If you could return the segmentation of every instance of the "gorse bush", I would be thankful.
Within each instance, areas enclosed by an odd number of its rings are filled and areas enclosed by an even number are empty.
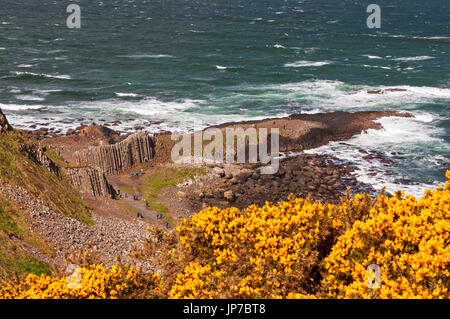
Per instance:
[[[72,292],[63,286],[67,284],[67,277],[31,276],[24,282],[13,285],[4,285],[0,293],[0,297],[25,298],[124,298],[133,297],[196,298],[449,298],[450,272],[449,266],[450,254],[450,180],[444,186],[432,191],[427,191],[420,200],[399,192],[390,198],[382,194],[374,199],[367,195],[356,195],[352,200],[348,196],[338,205],[315,203],[305,199],[295,198],[277,204],[267,203],[263,207],[251,206],[243,210],[232,208],[222,209],[211,207],[199,212],[190,220],[184,220],[177,229],[178,237],[157,232],[156,242],[149,240],[147,250],[158,257],[161,277],[130,269],[116,276],[118,269],[108,271],[97,265],[82,275],[97,279],[84,281],[81,290]],[[373,287],[374,274],[366,269],[371,264],[379,265],[381,272]],[[161,254],[162,246],[168,250],[167,254]],[[157,246],[167,239],[168,245]],[[445,175],[450,179],[450,171]]]
[[[318,284],[311,281],[318,269],[321,251],[326,250],[331,230],[340,224],[332,222],[338,213],[336,206],[317,203],[310,203],[303,199],[292,199],[277,205],[267,204],[262,207],[252,206],[242,211],[232,208],[222,210],[212,207],[198,213],[189,221],[184,221],[178,229],[180,236],[180,259],[194,259],[178,277],[170,293],[171,298],[216,298],[220,297],[231,298],[269,298],[284,297],[292,291],[306,292],[311,285]]]
[[[24,281],[17,284],[4,284],[0,289],[0,298],[25,299],[94,299],[141,298],[147,296],[156,295],[160,286],[160,278],[156,275],[143,274],[140,269],[127,266],[113,266],[109,269],[101,265],[92,265],[88,268],[80,268],[76,270],[69,276],[64,276],[60,277],[44,275],[38,276],[30,274]]]
[[[351,200],[347,199],[339,205],[312,203],[302,199],[293,199],[276,205],[268,203],[260,208],[253,205],[246,210],[209,208],[196,214],[191,221],[184,221],[178,229],[180,237],[179,259],[189,261],[184,270],[179,274],[169,294],[172,298],[301,298],[312,296],[330,298],[407,298],[411,297],[428,298],[448,298],[450,279],[449,265],[450,255],[449,241],[450,231],[450,181],[446,181],[444,188],[426,192],[420,200],[398,193],[390,199],[383,194],[373,200],[367,195],[357,195]],[[368,281],[370,274],[366,267],[376,263],[381,269],[380,288],[369,288]],[[446,176],[450,179],[450,170]]]
[[[439,188],[432,192],[427,190],[424,196],[419,200],[410,195],[405,197],[403,193],[399,192],[393,197],[380,196],[375,207],[370,210],[368,219],[364,221],[356,221],[351,229],[341,236],[324,262],[327,275],[323,283],[326,290],[326,297],[351,298],[449,298],[450,272],[449,264],[450,258],[450,181],[446,181],[445,188]],[[371,264],[377,264],[381,267],[380,286],[376,289],[368,289],[367,281],[370,273],[366,271],[366,267]],[[446,175],[450,179],[450,170]]]

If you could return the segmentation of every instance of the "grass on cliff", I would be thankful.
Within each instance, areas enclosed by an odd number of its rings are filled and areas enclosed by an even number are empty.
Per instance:
[[[169,186],[175,186],[178,184],[194,178],[196,176],[203,175],[207,172],[200,168],[164,168],[156,170],[149,175],[144,183],[140,187],[144,199],[148,201],[150,207],[159,213],[163,213],[164,216],[169,224],[173,225],[173,219],[166,214],[168,210],[167,207],[160,203],[156,202],[162,189]]]
[[[83,201],[71,188],[68,184],[66,179],[58,176],[50,172],[43,166],[35,162],[21,151],[21,145],[28,145],[37,141],[22,132],[15,131],[0,134],[0,179],[14,186],[19,186],[25,189],[35,197],[43,200],[52,210],[65,216],[79,220],[88,225],[90,225],[94,223],[90,216],[89,208]]]
[[[17,243],[22,242],[31,245],[42,252],[48,255],[52,255],[53,251],[41,237],[29,231],[27,222],[24,213],[20,208],[9,202],[4,198],[0,196],[0,280],[10,281],[13,277],[22,278],[31,272],[36,275],[47,274],[51,274],[51,270],[48,265],[27,254]]]
[[[65,163],[65,161],[64,157],[63,157],[59,155],[55,152],[49,149],[48,148],[45,152],[46,155],[51,159],[59,161]]]

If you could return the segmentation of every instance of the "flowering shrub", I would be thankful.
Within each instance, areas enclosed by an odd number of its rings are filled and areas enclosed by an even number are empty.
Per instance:
[[[446,181],[445,186],[433,191],[426,191],[424,196],[419,200],[399,192],[393,197],[380,196],[375,207],[371,209],[367,220],[355,222],[352,228],[340,237],[329,255],[325,260],[325,266],[327,273],[324,283],[326,290],[326,297],[339,298],[449,298],[450,280],[450,270],[449,266],[450,256],[450,181]],[[380,286],[375,285],[373,289],[369,289],[367,283],[370,273],[365,268],[371,264],[377,264],[381,267]],[[450,180],[450,171],[446,175]]]
[[[0,290],[0,299],[105,299],[128,298],[140,298],[144,292],[150,291],[154,292],[159,289],[160,281],[159,276],[155,275],[151,276],[143,274],[139,268],[134,268],[127,266],[113,266],[108,270],[102,265],[93,265],[88,268],[80,268],[74,272],[71,276],[67,276],[60,277],[44,275],[39,277],[31,274],[22,282],[15,285],[4,283]]]
[[[357,195],[351,200],[344,201],[339,205],[325,205],[300,199],[293,199],[276,205],[268,203],[260,208],[252,206],[242,211],[232,208],[222,210],[212,207],[198,213],[189,221],[184,220],[179,229],[181,246],[178,250],[178,259],[191,261],[178,276],[168,296],[175,298],[310,298],[314,297],[337,298],[448,298],[450,279],[449,265],[450,255],[449,239],[450,235],[450,180],[444,186],[434,191],[426,191],[424,197],[418,201],[413,197],[398,193],[390,199],[383,194],[372,201],[367,195]],[[366,270],[371,263],[381,266],[380,288],[369,288],[368,280],[371,273]],[[450,179],[450,171],[445,175]]]
[[[159,263],[158,268],[163,270],[164,286],[159,276],[144,274],[141,270],[126,266],[114,266],[108,270],[101,264],[79,269],[80,281],[74,284],[73,277],[40,276],[29,275],[25,281],[14,285],[4,283],[0,290],[0,298],[138,298],[147,297],[192,298],[449,298],[450,280],[450,181],[433,191],[427,191],[420,200],[399,192],[390,198],[382,194],[373,200],[367,195],[356,194],[353,199],[347,198],[338,205],[324,204],[297,198],[276,204],[267,203],[263,207],[251,206],[246,209],[210,207],[196,214],[190,221],[184,220],[177,229],[179,236],[178,241],[174,234],[155,233],[156,242],[148,241],[141,257],[152,252]],[[366,271],[371,264],[379,265],[381,272],[372,287],[374,273]],[[168,254],[160,254],[161,247],[165,247]],[[450,179],[450,170],[445,176]]]
[[[215,298],[219,297],[238,298],[266,298],[293,297],[292,292],[306,293],[317,289],[319,274],[319,262],[331,247],[332,239],[348,222],[347,210],[371,201],[368,196],[359,196],[357,200],[346,202],[345,206],[327,205],[319,203],[311,203],[303,199],[293,199],[276,205],[268,203],[262,207],[252,206],[242,211],[235,208],[220,209],[216,207],[211,207],[196,214],[191,221],[184,221],[178,229],[182,246],[178,252],[180,259],[197,260],[187,265],[183,272],[179,273],[170,293],[171,298]]]

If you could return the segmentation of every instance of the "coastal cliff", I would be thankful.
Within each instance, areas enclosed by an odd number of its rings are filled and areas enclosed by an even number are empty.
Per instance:
[[[113,198],[116,196],[116,191],[108,181],[104,173],[94,168],[88,167],[83,168],[70,168],[67,170],[70,184],[84,194],[88,194],[96,197],[101,196],[105,196]]]
[[[0,109],[0,133],[3,132],[12,130],[12,128],[8,122],[8,121],[5,116]]]
[[[137,133],[130,136],[121,142],[111,145],[92,147],[74,153],[70,163],[72,167],[90,167],[95,168],[108,175],[115,175],[119,174],[125,170],[132,168],[137,165],[150,161],[155,155],[155,144],[153,138],[145,133]]]

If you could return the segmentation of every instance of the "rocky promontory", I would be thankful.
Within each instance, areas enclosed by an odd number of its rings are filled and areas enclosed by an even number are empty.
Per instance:
[[[0,108],[0,133],[12,130],[12,128],[9,123],[6,117],[2,112]]]
[[[291,195],[316,201],[337,203],[349,187],[358,192],[371,191],[371,187],[358,182],[352,174],[353,167],[335,162],[331,156],[308,154],[302,151],[326,144],[331,141],[342,141],[369,129],[378,129],[382,126],[374,120],[387,116],[413,116],[407,113],[389,112],[337,112],[317,114],[294,114],[289,117],[231,123],[213,126],[222,130],[229,128],[268,128],[279,128],[279,150],[286,155],[281,161],[279,169],[270,174],[261,174],[262,163],[199,163],[205,174],[196,176],[188,183],[174,184],[174,175],[169,175],[170,183],[163,180],[166,169],[190,170],[190,165],[171,163],[171,151],[176,141],[169,135],[152,135],[142,132],[135,133],[125,138],[111,129],[97,125],[80,127],[64,136],[36,139],[35,134],[30,135],[12,129],[4,115],[0,112],[0,128],[3,137],[8,138],[7,130],[22,136],[18,148],[23,156],[40,166],[35,172],[50,172],[53,178],[42,184],[42,194],[51,189],[50,181],[57,182],[61,189],[69,191],[88,203],[95,226],[89,226],[68,216],[63,216],[53,205],[51,210],[39,197],[23,188],[2,181],[0,175],[0,189],[7,200],[17,203],[28,213],[31,228],[65,251],[75,248],[82,249],[90,244],[104,251],[105,258],[110,264],[116,256],[126,257],[131,249],[131,244],[148,236],[145,229],[147,225],[159,226],[166,225],[166,229],[173,229],[180,217],[190,218],[196,212],[209,206],[245,208],[252,204],[263,205],[266,201],[275,202],[285,200]],[[73,206],[74,201],[63,200],[58,202],[67,209],[66,204]],[[29,172],[30,178],[39,181],[39,174]],[[163,220],[158,210],[161,206],[165,208]],[[154,175],[158,181],[152,188],[151,179]],[[139,171],[139,176],[129,173]]]

